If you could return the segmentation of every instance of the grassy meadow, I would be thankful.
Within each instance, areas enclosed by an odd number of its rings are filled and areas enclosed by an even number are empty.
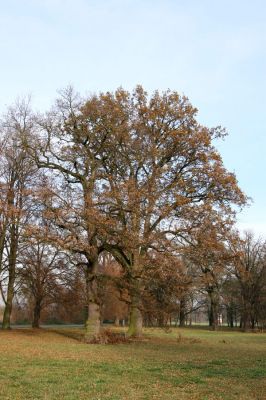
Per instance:
[[[124,344],[91,345],[76,340],[80,333],[79,329],[60,328],[55,330],[43,329],[39,330],[23,329],[15,329],[7,332],[0,330],[0,398],[4,400],[33,399],[80,400],[84,399],[101,400],[140,400],[160,399],[165,400],[199,399],[203,400],[220,399],[262,399],[266,399],[266,334],[257,333],[223,332],[213,332],[202,329],[172,329],[169,333],[159,329],[146,329],[144,339]]]

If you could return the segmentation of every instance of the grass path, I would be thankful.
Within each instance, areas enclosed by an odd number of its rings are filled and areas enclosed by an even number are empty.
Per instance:
[[[266,399],[266,334],[247,334],[236,332],[212,332],[205,330],[173,329],[170,334],[158,329],[146,330],[144,340],[127,344],[111,345],[87,345],[65,335],[74,335],[79,330],[69,331],[61,328],[58,332],[46,330],[35,331],[28,329],[21,329],[8,332],[0,331],[0,398],[4,400],[18,399],[29,400],[33,399],[78,400],[86,399],[93,400],[144,400],[157,399],[167,400],[198,399],[202,400],[221,399],[231,399],[262,400]]]

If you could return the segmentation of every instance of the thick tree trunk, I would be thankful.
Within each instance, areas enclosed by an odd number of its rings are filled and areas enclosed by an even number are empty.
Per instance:
[[[97,341],[100,335],[101,321],[100,305],[99,294],[98,281],[97,279],[98,261],[96,258],[88,264],[87,270],[86,283],[87,285],[88,317],[85,323],[85,338],[87,342],[93,341]]]
[[[11,322],[12,304],[12,300],[11,302],[7,300],[8,301],[5,307],[3,318],[2,327],[2,329],[11,329]]]
[[[130,315],[129,328],[127,334],[128,336],[139,337],[142,335],[143,321],[142,315],[141,292],[141,284],[140,280],[136,279],[133,279],[131,285],[131,294],[130,292],[131,298]]]
[[[33,316],[32,327],[35,328],[40,328],[40,324],[41,310],[41,302],[40,300],[36,300],[33,312]]]
[[[132,302],[130,310],[130,319],[129,328],[127,334],[128,336],[139,337],[142,335],[142,326],[143,328],[142,314],[140,308],[140,299],[135,298],[131,300],[133,301]]]
[[[209,326],[213,329],[211,330],[216,330],[218,325],[218,303],[216,293],[215,294],[214,290],[209,290],[209,292],[208,293],[210,302],[209,307]]]
[[[131,266],[131,274],[130,299],[131,299],[130,312],[129,328],[127,334],[127,335],[133,337],[138,337],[142,336],[143,323],[142,308],[142,301],[141,297],[143,286],[141,275],[142,269],[141,260],[139,248],[132,253],[132,257],[133,262]],[[138,227],[138,221],[136,225]]]
[[[85,338],[88,342],[89,341],[97,340],[100,334],[101,319],[100,318],[100,308],[99,304],[91,302],[90,300],[88,307],[88,318],[85,324]]]
[[[10,329],[11,327],[11,322],[12,304],[14,296],[14,289],[15,275],[15,271],[9,271],[8,289],[7,294],[6,302],[3,317],[2,328],[5,329]]]

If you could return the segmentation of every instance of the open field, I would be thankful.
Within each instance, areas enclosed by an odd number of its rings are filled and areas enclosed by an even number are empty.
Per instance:
[[[59,328],[58,332],[46,330],[19,329],[6,332],[0,330],[0,398],[4,400],[13,399],[57,399],[76,400],[83,399],[106,400],[193,399],[248,399],[266,399],[266,335],[234,332],[214,332],[196,329],[174,329],[169,333],[156,329],[145,330],[144,340],[125,344],[113,345],[87,345],[65,335],[74,336],[79,333],[78,329]]]

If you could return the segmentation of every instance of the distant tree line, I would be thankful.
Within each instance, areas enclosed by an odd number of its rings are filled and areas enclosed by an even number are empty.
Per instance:
[[[245,205],[248,200],[238,186],[235,175],[226,170],[214,143],[226,134],[222,128],[207,128],[196,121],[197,110],[190,104],[187,98],[171,91],[148,95],[140,85],[131,93],[119,88],[115,93],[102,93],[83,99],[70,88],[63,90],[51,109],[43,114],[33,112],[27,99],[19,100],[2,116],[0,130],[0,288],[4,306],[2,327],[6,329],[10,328],[12,305],[24,312],[27,319],[30,313],[33,327],[39,327],[40,321],[49,311],[50,319],[74,322],[85,321],[85,334],[88,341],[101,336],[101,320],[108,319],[128,324],[128,335],[140,336],[144,325],[166,325],[175,319],[182,327],[188,315],[203,307],[208,310],[209,324],[216,329],[221,309],[226,310],[229,325],[233,326],[238,322],[244,330],[265,324],[265,243],[256,239],[249,233],[242,237],[234,230],[235,209]]]

